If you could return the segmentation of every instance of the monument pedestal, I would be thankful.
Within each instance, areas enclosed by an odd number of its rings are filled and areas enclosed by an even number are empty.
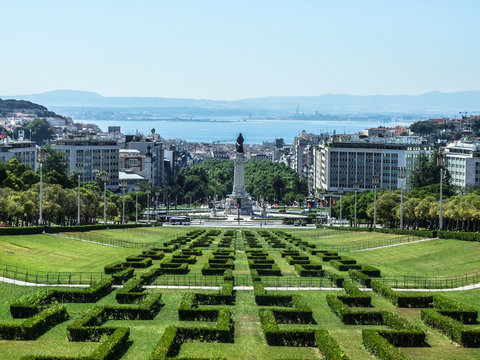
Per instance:
[[[236,151],[234,161],[234,180],[233,191],[226,200],[225,209],[225,214],[231,214],[235,215],[239,213],[242,215],[253,215],[252,206],[252,201],[249,194],[245,191],[244,168],[245,158],[243,153],[237,152]]]

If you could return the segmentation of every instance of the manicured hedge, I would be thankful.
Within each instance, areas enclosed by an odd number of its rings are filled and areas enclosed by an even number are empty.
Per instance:
[[[480,241],[480,233],[464,232],[458,232],[442,231],[438,231],[436,235],[440,238],[449,239],[453,239],[467,241]]]
[[[346,305],[336,296],[332,295],[327,295],[326,299],[328,304],[331,309],[340,319],[344,324],[351,325],[379,325],[383,324],[383,315],[381,312],[367,311],[353,311]]]
[[[301,329],[289,330],[279,330],[278,326],[273,313],[272,309],[259,309],[260,320],[267,342],[271,346],[315,346],[315,334],[314,330],[307,327]]]
[[[389,287],[383,284],[379,281],[373,280],[375,281],[371,281],[371,286],[373,291],[383,296],[389,300],[395,305],[399,307],[414,308],[422,308],[431,307],[433,303],[433,296],[429,295],[424,295],[404,294],[397,292],[393,290]]]
[[[128,341],[130,332],[129,328],[116,328],[97,348],[92,354],[85,356],[54,356],[32,355],[22,357],[21,360],[115,360],[119,359],[131,343]]]
[[[478,311],[471,307],[445,297],[440,295],[436,295],[433,300],[433,304],[438,310],[441,314],[451,317],[456,320],[464,324],[476,324],[478,316]]]
[[[112,274],[113,282],[113,284],[118,285],[122,284],[124,282],[129,279],[133,277],[134,273],[134,268],[130,267],[127,268],[123,270]]]
[[[107,278],[91,285],[91,286],[87,288],[58,290],[50,289],[40,291],[33,295],[26,295],[10,305],[10,312],[13,318],[22,318],[29,317],[36,314],[40,311],[48,306],[53,302],[67,303],[72,302],[86,303],[95,302],[109,293],[112,290],[113,278]]]
[[[335,273],[331,271],[325,270],[324,275],[328,278],[338,287],[342,287],[344,279],[344,277]]]
[[[346,355],[344,351],[333,338],[326,329],[322,329],[315,332],[315,343],[316,345],[324,356],[326,360],[350,360],[350,358]]]
[[[322,269],[322,265],[314,264],[308,264],[304,265],[296,264],[294,266],[295,271],[297,272],[299,276],[304,277],[320,277],[324,276],[324,270]]]
[[[427,324],[444,332],[449,338],[465,347],[480,347],[480,329],[476,328],[471,328],[448,316],[443,315],[439,312],[433,309],[422,309],[421,316],[422,320]]]
[[[408,360],[408,358],[400,352],[400,350],[393,346],[389,341],[379,334],[379,332],[375,330],[362,330],[362,337],[364,346],[371,352],[379,358],[383,360]]]
[[[338,299],[342,301],[345,305],[349,306],[358,307],[371,307],[371,296],[359,290],[350,280],[346,280],[343,282],[343,286],[348,296],[337,296]]]
[[[7,340],[34,340],[42,335],[52,327],[68,319],[68,315],[64,306],[58,305],[53,305],[19,323],[0,323],[0,339]]]
[[[348,271],[348,274],[351,279],[367,287],[371,287],[371,283],[372,279],[371,277],[365,274],[360,270],[354,270],[352,269]]]
[[[41,226],[21,227],[4,227],[0,228],[0,235],[17,235],[36,234],[40,234],[44,232],[48,233],[71,232],[83,232],[95,230],[112,229],[122,229],[140,227],[152,226],[154,225],[138,224],[100,224],[96,225],[91,225],[69,226],[55,226],[45,227]]]
[[[330,260],[330,265],[340,271],[347,271],[351,269],[361,269],[361,266],[356,264],[353,264],[348,262],[342,261],[342,259],[338,260]]]

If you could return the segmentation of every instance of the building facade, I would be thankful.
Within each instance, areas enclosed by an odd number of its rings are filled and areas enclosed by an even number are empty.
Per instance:
[[[445,149],[446,161],[446,168],[450,173],[452,185],[458,186],[464,189],[469,189],[476,186],[480,186],[480,142],[468,142],[456,141],[447,145]]]
[[[122,151],[122,157],[124,157],[121,170],[131,170],[147,179],[153,186],[164,187],[165,185],[165,180],[164,161],[165,157],[163,143],[159,140],[152,138],[139,135],[137,136],[127,136],[124,148]],[[128,153],[129,150],[136,150],[139,152],[132,152]]]
[[[70,171],[78,171],[81,176],[81,181],[95,181],[98,171],[106,171],[109,176],[107,184],[107,188],[114,190],[118,189],[119,185],[119,146],[115,140],[93,136],[81,136],[69,135],[68,137],[56,140],[53,147],[66,153],[68,159]]]
[[[0,140],[0,162],[7,162],[12,159],[16,158],[22,163],[28,165],[31,169],[36,170],[37,166],[37,150],[32,141],[24,139],[22,137],[17,140],[12,140],[6,136]]]
[[[416,158],[422,151],[429,153],[433,150],[433,146],[422,141],[418,138],[409,137],[395,141],[382,139],[363,139],[354,136],[350,136],[325,143],[318,146],[315,153],[315,170],[314,181],[317,192],[328,191],[337,192],[340,187],[345,191],[353,191],[356,183],[359,191],[374,189],[373,176],[379,175],[379,187],[391,189],[397,189],[402,186],[408,188],[408,178],[415,165]],[[405,168],[406,175],[404,181],[398,178],[399,173],[398,168]]]

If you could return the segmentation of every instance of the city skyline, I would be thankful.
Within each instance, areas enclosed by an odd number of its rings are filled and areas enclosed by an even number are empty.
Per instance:
[[[177,3],[145,1],[136,3],[106,1],[77,3],[20,1],[3,3],[0,19],[4,52],[2,59],[0,94],[32,94],[58,89],[74,89],[98,92],[105,96],[141,96],[230,100],[268,96],[313,96],[331,93],[346,93],[354,95],[391,94],[415,95],[433,91],[449,92],[479,90],[480,71],[477,66],[480,48],[476,39],[480,31],[476,17],[480,9],[480,4],[473,1],[424,1],[419,4],[413,1],[389,3],[371,1],[359,3],[350,1],[334,4],[305,1],[297,3],[268,1],[246,6],[240,2],[227,3],[212,1],[199,3],[188,1]]]

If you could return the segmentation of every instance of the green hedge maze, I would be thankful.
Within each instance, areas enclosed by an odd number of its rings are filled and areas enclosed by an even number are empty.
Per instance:
[[[88,286],[68,287],[41,287],[27,295],[15,297],[8,303],[8,312],[0,321],[0,352],[7,359],[93,360],[134,359],[305,359],[352,360],[373,358],[393,360],[422,358],[433,359],[439,340],[444,338],[445,351],[463,351],[461,359],[476,358],[468,352],[480,347],[480,332],[477,309],[446,296],[435,293],[403,292],[388,286],[381,270],[363,261],[358,264],[354,253],[342,254],[301,239],[301,233],[276,230],[196,229],[170,239],[158,239],[154,247],[140,250],[104,266],[103,279]]]

